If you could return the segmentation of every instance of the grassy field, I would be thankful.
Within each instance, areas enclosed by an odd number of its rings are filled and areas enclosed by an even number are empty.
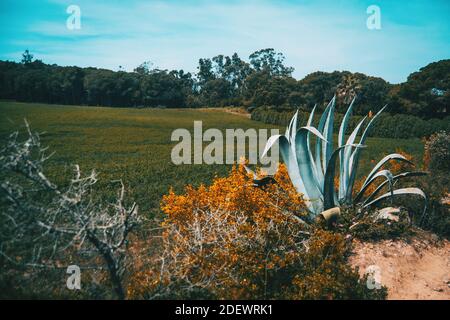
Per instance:
[[[82,170],[86,172],[95,169],[100,173],[99,191],[107,197],[118,186],[110,182],[121,178],[127,187],[129,196],[139,204],[141,212],[151,215],[158,214],[161,196],[167,192],[171,186],[178,192],[182,191],[185,184],[209,183],[215,175],[223,176],[230,170],[230,165],[175,165],[170,161],[171,149],[176,143],[171,141],[171,132],[178,128],[186,128],[192,130],[194,120],[203,120],[203,131],[207,128],[217,128],[223,131],[228,128],[279,128],[250,120],[246,117],[217,110],[169,109],[141,109],[86,107],[0,102],[0,143],[2,144],[11,132],[24,129],[24,117],[28,120],[33,130],[41,132],[43,141],[55,154],[48,163],[47,174],[57,183],[64,183],[71,174],[74,164],[79,164]],[[423,143],[418,139],[402,140],[370,138],[367,143],[368,148],[363,152],[362,172],[366,174],[370,170],[371,160],[378,160],[385,154],[393,152],[399,148],[413,155],[416,162],[420,165],[423,153]]]

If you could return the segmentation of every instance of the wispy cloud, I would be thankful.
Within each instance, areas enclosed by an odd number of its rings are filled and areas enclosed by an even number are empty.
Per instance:
[[[398,5],[386,1],[379,3],[382,14],[382,30],[370,30],[366,28],[366,9],[370,2],[254,1],[92,1],[83,0],[77,1],[82,13],[82,30],[69,31],[65,26],[67,15],[65,10],[73,1],[53,0],[40,5],[37,17],[27,5],[17,9],[10,1],[10,13],[0,17],[12,23],[14,17],[25,19],[26,23],[8,31],[4,40],[0,40],[0,58],[17,59],[17,52],[26,48],[34,50],[40,58],[47,62],[68,65],[93,66],[115,69],[120,65],[130,70],[143,61],[152,60],[159,68],[195,70],[199,58],[236,52],[245,59],[252,52],[261,48],[272,47],[284,53],[288,64],[296,68],[295,76],[300,78],[313,71],[351,70],[382,77],[392,82],[404,81],[409,73],[430,62],[448,57],[450,46],[448,40],[450,26],[442,11],[450,8],[445,2],[437,1],[428,5],[424,2],[413,2],[401,11]]]

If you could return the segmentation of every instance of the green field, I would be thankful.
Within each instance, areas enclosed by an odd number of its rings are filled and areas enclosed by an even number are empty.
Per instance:
[[[129,196],[138,203],[141,211],[151,216],[158,213],[161,196],[167,192],[172,185],[178,193],[187,184],[209,183],[215,175],[224,175],[229,171],[230,165],[175,165],[170,161],[171,149],[176,143],[171,141],[171,132],[178,128],[186,128],[192,130],[194,120],[203,120],[203,131],[207,128],[217,128],[223,131],[228,128],[281,128],[250,120],[245,117],[218,110],[172,109],[142,109],[69,106],[0,102],[0,138],[2,145],[11,131],[24,130],[24,117],[28,120],[33,130],[43,132],[42,140],[55,154],[48,163],[46,174],[57,183],[64,183],[71,174],[72,164],[79,164],[82,170],[86,172],[95,169],[100,173],[99,191],[106,196],[118,187],[110,181],[122,179],[127,187]],[[413,155],[416,162],[420,165],[423,153],[423,144],[419,139],[401,140],[372,138],[367,141],[368,148],[363,152],[362,165],[362,173],[367,174],[371,160],[379,160],[382,156],[399,148]]]

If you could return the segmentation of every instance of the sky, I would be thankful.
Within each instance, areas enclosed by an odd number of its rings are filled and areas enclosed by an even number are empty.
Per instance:
[[[404,82],[409,74],[432,62],[450,58],[450,0],[369,1],[255,0],[200,1],[188,0],[150,1],[124,0],[95,1],[90,0],[0,0],[0,60],[20,61],[22,52],[27,48],[38,59],[50,64],[88,66],[118,70],[120,66],[130,72],[142,62],[150,60],[160,69],[182,69],[195,73],[199,58],[212,57],[219,54],[231,55],[235,52],[246,61],[251,53],[262,48],[273,48],[286,56],[286,65],[296,68],[293,77],[300,79],[312,72],[323,71],[346,70],[381,77],[392,83]],[[77,5],[80,9],[81,28],[70,30],[65,23],[71,14],[65,11],[71,5]],[[366,22],[374,12],[366,13],[370,5],[376,5],[380,10],[380,29],[369,29]]]

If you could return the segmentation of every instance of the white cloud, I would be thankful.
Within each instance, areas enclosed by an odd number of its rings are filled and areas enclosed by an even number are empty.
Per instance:
[[[65,29],[65,19],[60,22],[40,22],[30,27],[29,33],[43,36],[27,42],[46,49],[41,58],[47,62],[69,65],[94,66],[115,69],[120,65],[129,71],[145,60],[151,60],[160,68],[195,71],[198,58],[237,52],[243,58],[247,58],[250,53],[261,48],[272,47],[284,53],[287,58],[286,62],[296,68],[295,77],[300,78],[313,71],[329,71],[346,69],[383,77],[394,82],[404,80],[411,71],[411,65],[417,62],[416,55],[423,55],[428,48],[428,42],[411,28],[385,23],[380,31],[371,31],[366,28],[365,20],[367,16],[364,7],[355,7],[351,10],[322,7],[318,8],[310,5],[275,4],[261,1],[220,3],[214,2],[197,2],[188,4],[184,2],[122,2],[119,6],[108,2],[78,1],[82,12],[82,30],[73,32]],[[396,71],[385,67],[386,63],[397,66]],[[430,62],[435,59],[430,52]],[[67,0],[55,2],[67,4]]]

